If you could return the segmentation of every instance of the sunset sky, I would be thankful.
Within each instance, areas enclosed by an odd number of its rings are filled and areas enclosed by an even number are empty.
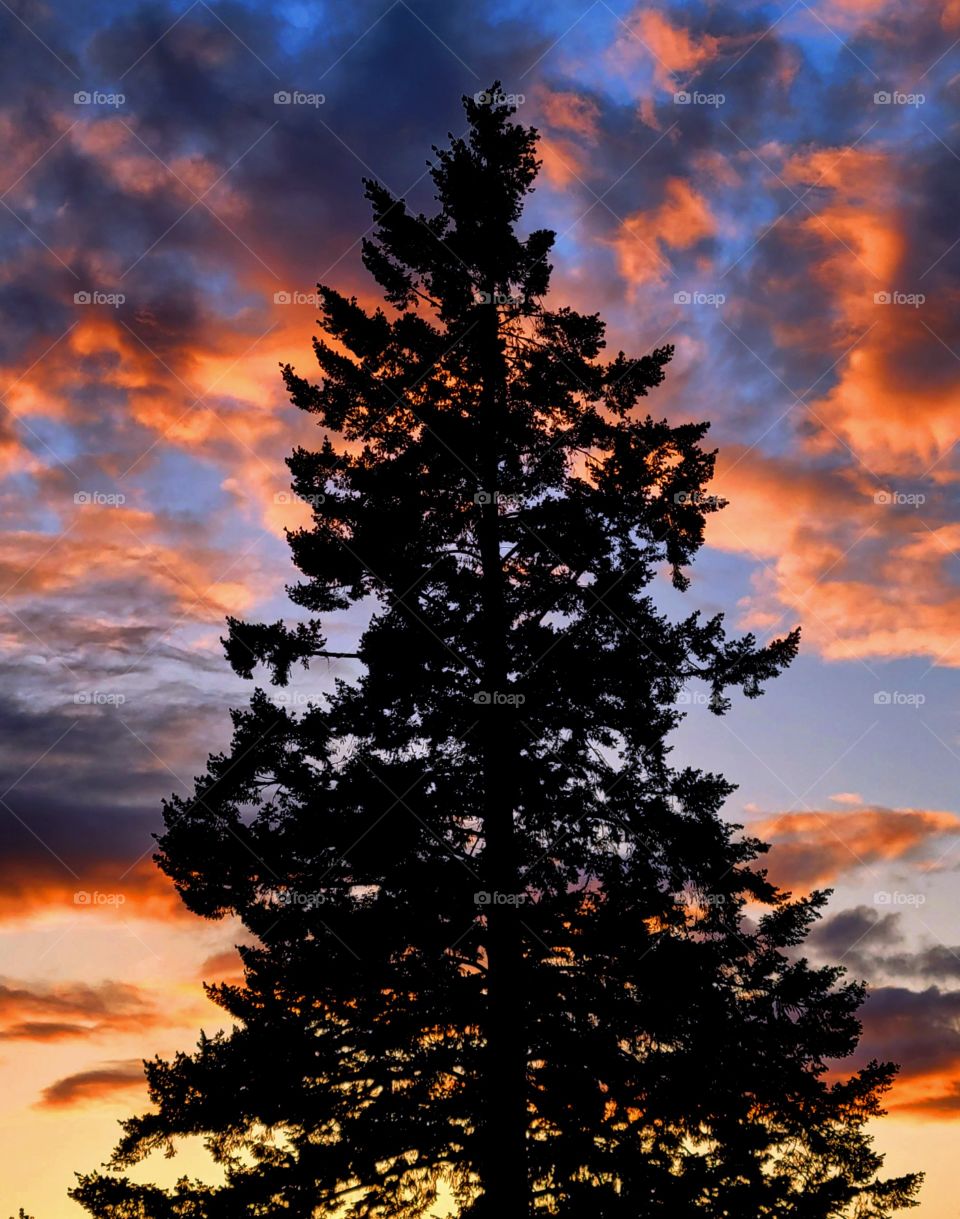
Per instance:
[[[242,929],[189,916],[150,859],[163,795],[188,791],[254,686],[231,675],[219,645],[226,613],[271,621],[290,612],[283,589],[294,577],[283,534],[306,510],[290,497],[285,454],[319,439],[313,422],[288,404],[277,364],[311,375],[317,279],[376,304],[359,252],[370,223],[360,178],[374,177],[429,212],[428,149],[465,126],[459,99],[499,80],[540,134],[543,171],[523,224],[558,231],[551,302],[605,315],[612,346],[636,354],[672,342],[677,354],[649,408],[674,422],[709,418],[719,455],[714,492],[730,502],[711,522],[689,593],[660,592],[666,610],[701,607],[765,638],[802,625],[802,656],[762,699],[713,718],[693,689],[676,754],[739,784],[726,812],[771,843],[771,876],[797,893],[829,885],[836,891],[808,951],[871,982],[858,1061],[893,1057],[903,1068],[877,1137],[891,1171],[926,1170],[921,1219],[960,1213],[960,473],[960,1],[836,0],[659,5],[580,0],[288,0],[284,2],[0,0],[0,311],[0,632],[0,1219],[22,1207],[37,1219],[79,1219],[65,1189],[109,1155],[120,1118],[146,1102],[140,1059],[188,1048],[221,1018],[200,985],[236,974]],[[137,1170],[138,1179],[169,1180],[205,1165],[199,1151]],[[296,702],[354,671],[340,661],[285,692]],[[334,622],[329,646],[351,643],[358,623]]]

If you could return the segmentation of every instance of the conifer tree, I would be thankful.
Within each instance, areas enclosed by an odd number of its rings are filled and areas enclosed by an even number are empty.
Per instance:
[[[738,691],[750,699],[795,656],[797,633],[766,643],[727,635],[721,617],[668,620],[651,597],[661,574],[683,591],[709,515],[723,506],[706,492],[714,465],[702,422],[672,424],[647,414],[641,401],[661,383],[672,349],[607,356],[602,319],[547,300],[553,233],[519,227],[537,170],[536,132],[517,123],[497,86],[465,104],[469,133],[434,151],[435,215],[417,215],[374,180],[365,183],[376,226],[362,253],[387,305],[373,312],[323,284],[319,385],[284,367],[292,402],[317,417],[322,439],[288,459],[295,492],[312,506],[312,526],[292,533],[294,625],[230,621],[225,651],[236,673],[284,687],[297,666],[324,664],[331,621],[362,617],[354,676],[300,713],[260,688],[235,716],[232,749],[212,758],[192,797],[169,800],[157,862],[198,916],[238,915],[256,943],[242,949],[244,982],[208,988],[234,1024],[231,1032],[201,1039],[195,1052],[145,1064],[154,1110],[128,1121],[108,1173],[83,1176],[73,1194],[98,1219],[250,1219],[261,1216],[420,1219],[444,1190],[470,1219],[885,1216],[912,1204],[919,1178],[878,1179],[882,1163],[865,1130],[896,1070],[888,1063],[839,1074],[834,1063],[856,1048],[863,989],[835,968],[812,968],[799,948],[826,895],[797,899],[776,889],[756,862],[766,848],[720,817],[732,786],[718,775],[671,764],[668,740],[691,682],[709,692],[710,710],[722,716]],[[222,1187],[183,1179],[173,1191],[131,1183],[122,1170],[189,1135],[201,1135],[227,1175]]]

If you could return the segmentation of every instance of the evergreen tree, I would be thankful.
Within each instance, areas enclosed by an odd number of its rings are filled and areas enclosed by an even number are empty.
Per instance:
[[[321,384],[283,368],[292,400],[325,430],[317,451],[296,450],[289,461],[295,492],[313,506],[313,524],[288,538],[302,580],[289,593],[304,614],[294,627],[230,622],[225,652],[246,679],[262,664],[281,688],[295,666],[326,658],[330,615],[363,614],[356,680],[339,680],[333,695],[297,714],[259,688],[235,720],[231,752],[213,757],[192,798],[168,801],[158,861],[193,912],[212,919],[235,913],[257,941],[242,950],[245,982],[208,988],[235,1025],[186,1054],[145,1064],[155,1110],[127,1121],[109,1173],[84,1176],[72,1194],[100,1219],[233,1219],[261,1216],[415,1219],[428,1213],[443,1183],[470,1219],[545,1215],[568,1219],[885,1216],[912,1203],[919,1178],[877,1179],[882,1161],[864,1131],[896,1069],[885,1063],[841,1077],[827,1069],[856,1046],[862,989],[835,968],[813,968],[796,951],[826,895],[797,900],[775,889],[755,861],[765,849],[719,816],[732,787],[720,776],[670,764],[668,737],[680,720],[679,697],[690,681],[707,683],[712,712],[724,714],[736,689],[751,698],[795,656],[796,633],[767,644],[726,635],[721,617],[667,620],[649,594],[661,571],[682,591],[715,501],[704,492],[714,468],[702,423],[668,424],[637,408],[662,379],[672,350],[606,358],[601,318],[546,304],[553,233],[517,231],[537,171],[536,132],[516,123],[494,85],[492,102],[464,99],[470,134],[433,153],[437,214],[416,215],[375,181],[365,183],[376,226],[362,253],[390,308],[373,312],[321,285],[324,337],[315,341]],[[134,1184],[116,1172],[188,1135],[202,1135],[227,1176],[222,1188],[182,1180],[172,1192]]]

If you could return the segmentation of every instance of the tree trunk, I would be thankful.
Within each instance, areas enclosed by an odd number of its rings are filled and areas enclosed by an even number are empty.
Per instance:
[[[496,700],[508,690],[508,624],[500,544],[498,467],[506,408],[506,380],[497,311],[491,300],[486,330],[482,425],[485,435],[483,473],[487,498],[480,506],[479,546],[481,555],[484,635],[484,684],[488,700],[481,710],[484,767],[484,881],[490,893],[487,915],[487,950],[486,1107],[483,1135],[483,1216],[494,1219],[529,1215],[529,1190],[526,1162],[526,1038],[522,970],[522,949],[517,902],[506,900],[518,894],[519,882],[514,822],[514,777],[517,758],[517,737],[514,707]]]

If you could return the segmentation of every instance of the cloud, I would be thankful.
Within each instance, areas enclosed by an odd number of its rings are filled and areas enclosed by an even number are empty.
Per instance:
[[[831,884],[844,874],[863,868],[871,877],[879,877],[872,865],[898,861],[923,862],[924,849],[934,847],[939,840],[960,835],[960,816],[952,812],[871,807],[849,811],[832,810],[788,813],[751,822],[749,832],[772,844],[768,862],[771,878],[785,889],[806,891]]]
[[[198,978],[207,983],[216,983],[224,981],[239,982],[243,977],[243,963],[235,947],[209,956],[203,963],[198,973]]]
[[[708,34],[694,32],[659,9],[640,6],[624,20],[609,58],[622,69],[643,58],[652,59],[654,81],[660,88],[672,88],[678,77],[693,73],[717,56],[720,40]]]
[[[960,980],[960,945],[933,944],[916,951],[896,953],[879,957],[874,963],[875,967],[880,968],[889,975],[927,980],[955,981]]]
[[[716,232],[716,223],[706,197],[700,193],[685,178],[671,177],[664,183],[664,198],[657,207],[639,211],[625,218],[611,243],[616,254],[619,273],[634,292],[649,283],[663,283],[672,272],[666,250],[688,250]]]
[[[552,128],[566,131],[590,141],[595,141],[599,133],[600,107],[595,99],[587,95],[571,91],[552,91],[548,88],[541,91],[537,100],[545,122]]]
[[[952,350],[957,333],[953,301],[958,285],[946,287],[933,262],[947,247],[913,233],[915,201],[904,199],[900,184],[905,173],[917,173],[915,164],[908,171],[903,152],[833,148],[790,156],[781,171],[786,184],[798,188],[814,182],[819,205],[791,222],[795,239],[810,251],[809,268],[833,321],[839,359],[835,383],[808,404],[808,421],[812,443],[831,451],[844,446],[863,466],[884,476],[925,474],[949,454],[957,437],[953,407],[960,378],[960,363]],[[945,163],[939,169],[938,192],[959,178]]]
[[[199,771],[208,750],[227,739],[226,705],[218,701],[212,679],[206,705],[198,703],[196,692],[173,683],[156,685],[142,673],[122,674],[128,658],[118,674],[59,670],[59,687],[42,665],[35,676],[28,663],[14,664],[21,690],[19,699],[0,698],[0,876],[0,920],[23,921],[45,911],[74,919],[188,917],[172,886],[153,864],[154,833],[161,829],[161,799],[171,791],[190,792],[190,777]],[[123,697],[123,703],[98,701]]]
[[[960,664],[954,625],[960,610],[960,592],[954,580],[953,561],[960,534],[951,519],[953,496],[892,489],[889,483],[836,463],[821,468],[796,457],[767,456],[755,449],[727,444],[720,452],[713,490],[729,504],[709,520],[708,544],[756,561],[752,594],[742,605],[743,621],[754,628],[773,629],[803,621],[806,643],[830,660],[864,660],[923,655],[945,665]]]
[[[935,943],[913,949],[900,948],[905,938],[901,928],[902,914],[861,905],[834,913],[813,926],[805,942],[834,963],[842,964],[871,980],[880,976],[888,978],[951,981],[960,980],[960,945]]]
[[[856,1065],[862,1065],[873,1058],[897,1062],[902,1067],[887,1107],[892,1111],[919,1117],[954,1118],[960,1110],[960,990],[944,991],[934,985],[919,993],[897,985],[872,988],[861,1011],[863,1034],[854,1059]]]
[[[138,1060],[120,1060],[71,1074],[57,1080],[44,1089],[36,1107],[46,1109],[63,1109],[123,1098],[133,1092],[146,1092],[142,1061]]]
[[[880,952],[903,941],[903,934],[899,927],[901,916],[899,912],[884,912],[875,908],[861,905],[856,907],[840,911],[815,924],[809,932],[805,944],[819,951],[833,964],[841,964],[856,972],[869,975],[873,973]]]
[[[62,983],[45,987],[0,979],[0,1041],[51,1041],[123,1033],[169,1023],[169,1018],[160,1014],[151,999],[140,989],[128,984],[110,981],[94,986],[78,983]]]

